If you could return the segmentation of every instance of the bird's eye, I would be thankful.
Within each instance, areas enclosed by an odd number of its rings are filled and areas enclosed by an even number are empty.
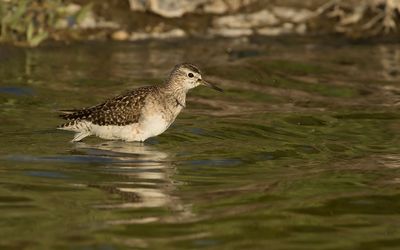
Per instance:
[[[194,76],[194,74],[192,73],[188,73],[188,77],[193,78]]]

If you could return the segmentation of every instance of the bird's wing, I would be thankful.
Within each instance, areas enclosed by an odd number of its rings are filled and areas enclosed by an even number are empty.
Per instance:
[[[142,87],[128,92],[110,99],[98,105],[78,110],[60,110],[64,113],[59,115],[61,118],[72,121],[77,120],[86,120],[98,125],[113,125],[122,126],[137,123],[139,120],[141,112],[145,99],[151,88],[155,88],[155,86],[150,86],[148,87]]]

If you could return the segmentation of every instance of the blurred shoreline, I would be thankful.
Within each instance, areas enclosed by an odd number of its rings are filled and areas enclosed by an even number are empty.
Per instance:
[[[293,35],[298,36],[334,36],[349,38],[353,40],[363,40],[367,39],[384,40],[391,37],[398,38],[400,9],[400,0],[394,0],[319,0],[297,1],[290,0],[276,1],[246,0],[215,1],[207,0],[114,0],[96,1],[26,0],[20,1],[0,0],[0,43],[5,43],[21,46],[35,47],[47,41],[60,41],[65,42],[85,40],[106,40],[129,41],[199,38],[210,39],[222,37],[227,38],[269,37]]]

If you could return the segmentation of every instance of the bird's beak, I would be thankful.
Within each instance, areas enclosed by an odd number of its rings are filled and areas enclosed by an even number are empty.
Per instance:
[[[206,81],[202,79],[200,79],[201,84],[205,86],[209,87],[217,91],[222,92],[223,92],[223,89],[222,89],[218,87],[212,83]]]

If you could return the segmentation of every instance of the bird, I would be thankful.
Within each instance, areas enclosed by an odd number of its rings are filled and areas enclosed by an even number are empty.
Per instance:
[[[167,78],[162,84],[140,87],[111,98],[97,105],[79,109],[60,110],[60,115],[66,122],[57,127],[57,129],[75,132],[74,137],[71,142],[78,142],[89,136],[93,135],[108,140],[121,140],[129,142],[137,141],[142,142],[151,137],[155,137],[166,131],[186,105],[186,96],[188,91],[200,85],[207,86],[218,91],[223,92],[223,90],[214,84],[207,81],[202,78],[202,74],[198,67],[190,63],[181,63],[174,67]]]

